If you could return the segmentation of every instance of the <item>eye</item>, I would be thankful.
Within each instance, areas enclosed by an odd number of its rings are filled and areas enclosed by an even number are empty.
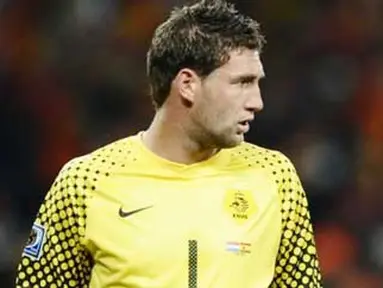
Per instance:
[[[257,80],[257,78],[255,77],[244,77],[240,79],[239,83],[241,87],[245,87],[252,86]]]
[[[245,79],[241,79],[240,84],[242,86],[247,86],[251,85],[255,83],[255,78],[243,78]]]

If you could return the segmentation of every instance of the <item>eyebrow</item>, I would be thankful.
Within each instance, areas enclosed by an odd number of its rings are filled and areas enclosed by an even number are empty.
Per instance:
[[[247,74],[235,76],[232,78],[232,82],[235,83],[237,83],[243,81],[251,81],[259,79],[259,80],[264,78],[266,77],[264,73],[260,74],[262,75],[252,74]]]

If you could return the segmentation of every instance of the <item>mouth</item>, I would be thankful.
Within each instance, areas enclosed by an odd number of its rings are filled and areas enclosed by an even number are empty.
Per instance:
[[[242,133],[247,133],[249,131],[250,127],[250,121],[246,120],[238,122],[241,134]]]
[[[241,125],[245,125],[243,126],[249,125],[249,122],[251,121],[245,120],[244,121],[240,121],[239,124]]]

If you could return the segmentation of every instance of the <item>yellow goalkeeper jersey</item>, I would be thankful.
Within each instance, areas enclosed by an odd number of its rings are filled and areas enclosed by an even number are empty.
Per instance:
[[[115,142],[87,155],[74,159],[65,165],[57,177],[40,208],[18,267],[16,287],[158,288],[231,288],[322,287],[307,200],[295,170],[290,161],[279,152],[265,149],[245,142],[236,148],[224,149],[208,160],[190,165],[179,164],[162,159],[146,149],[138,134]]]

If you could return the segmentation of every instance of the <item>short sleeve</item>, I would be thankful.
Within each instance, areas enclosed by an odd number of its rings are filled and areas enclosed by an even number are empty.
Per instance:
[[[56,179],[40,207],[17,269],[16,284],[16,288],[27,287],[88,287],[92,266],[92,258],[90,254],[82,244],[85,233],[86,211],[86,177],[82,177],[75,173],[74,168],[67,164],[59,174]]]

